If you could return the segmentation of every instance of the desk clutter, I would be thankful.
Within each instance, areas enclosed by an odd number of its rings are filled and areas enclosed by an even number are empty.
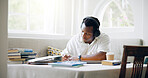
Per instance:
[[[33,49],[19,48],[12,48],[8,49],[8,64],[26,64],[28,60],[33,59],[35,59],[37,54],[37,52],[34,52]]]
[[[79,67],[84,65],[82,64],[87,64],[87,62],[77,61],[63,61],[62,63],[61,59],[62,61],[62,56],[57,55],[55,56],[51,56],[41,57],[34,59],[28,60],[27,64],[28,63],[30,65],[50,65],[54,67]]]
[[[87,64],[87,62],[77,61],[65,61],[61,62],[62,56],[45,56],[47,57],[42,57],[34,59],[28,60],[28,64],[33,65],[50,65],[54,67],[79,67],[84,65],[82,64]]]

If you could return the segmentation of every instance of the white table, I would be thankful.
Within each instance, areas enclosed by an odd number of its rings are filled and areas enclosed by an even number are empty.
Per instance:
[[[8,64],[8,78],[117,78],[119,77],[120,69],[121,66],[120,65],[116,66],[109,66],[98,64],[86,64],[83,66],[78,68],[66,67],[53,67],[49,65],[35,65],[19,64]],[[132,69],[132,64],[127,64],[127,67],[126,78],[130,78],[131,73]],[[144,78],[146,67],[147,66],[144,66],[143,73],[144,73],[142,77],[143,78]]]

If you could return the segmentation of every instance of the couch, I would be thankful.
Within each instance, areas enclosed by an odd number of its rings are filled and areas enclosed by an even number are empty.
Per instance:
[[[35,39],[19,38],[8,38],[8,48],[30,48],[34,50],[36,52],[37,52],[39,57],[47,56],[46,55],[48,45],[49,46],[50,46],[63,50],[66,46],[67,43],[69,39]],[[143,43],[141,39],[111,39],[110,42],[110,52],[113,52],[115,55],[115,59],[120,60],[122,59],[123,47],[123,45],[142,45]],[[127,60],[131,61],[132,59],[132,57]]]

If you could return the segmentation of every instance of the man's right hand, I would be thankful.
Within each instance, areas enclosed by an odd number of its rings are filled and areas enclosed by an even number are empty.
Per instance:
[[[62,57],[62,61],[71,61],[71,58],[70,60],[71,56],[69,55],[65,55]]]

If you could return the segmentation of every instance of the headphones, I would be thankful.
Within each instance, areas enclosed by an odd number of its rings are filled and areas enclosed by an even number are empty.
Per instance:
[[[81,29],[84,22],[85,24],[85,21],[90,20],[91,23],[91,21],[95,24],[91,26],[93,26],[93,35],[94,37],[98,37],[100,34],[100,30],[99,29],[100,23],[98,19],[94,17],[88,17],[84,18],[82,22],[81,27]]]

